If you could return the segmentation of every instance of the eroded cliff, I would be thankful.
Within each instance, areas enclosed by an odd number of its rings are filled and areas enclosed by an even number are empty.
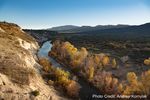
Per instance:
[[[27,34],[17,25],[12,23],[0,22],[0,99],[9,100],[26,100],[30,99],[47,100],[51,99],[54,100],[59,100],[64,99],[62,100],[66,99],[62,97],[52,88],[54,87],[49,87],[43,79],[40,73],[41,71],[41,67],[38,63],[38,60],[36,55],[38,48],[39,50],[39,46],[38,44],[34,38]],[[36,91],[37,96],[35,96],[34,92]]]

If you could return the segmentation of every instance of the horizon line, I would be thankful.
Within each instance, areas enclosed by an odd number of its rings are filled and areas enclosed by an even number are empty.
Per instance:
[[[1,22],[13,23],[16,24],[22,28],[20,29],[26,29],[33,30],[31,29],[35,30],[33,29],[38,30],[45,30],[50,29],[55,27],[68,26],[75,26],[80,27],[87,26],[91,27],[102,26],[106,26],[113,25],[111,26],[124,25],[133,26],[137,26],[145,24],[150,23],[150,22],[147,22],[139,24],[127,24],[123,23],[119,24],[121,23],[117,24],[103,24],[89,25],[81,25],[69,24],[65,24],[53,26],[49,25],[51,27],[46,27],[48,26],[41,28],[43,27],[39,28],[25,28],[25,26],[21,25],[21,24],[9,21],[7,21],[3,20],[5,21],[0,21]]]
[[[134,26],[138,26],[143,25],[149,23],[150,23],[150,22],[145,22],[147,23],[137,24],[104,24],[90,25],[80,25],[68,24],[58,25],[45,28],[26,28],[20,27],[23,29],[27,29],[31,30],[29,29],[34,30],[34,29],[37,30],[45,30],[50,29],[55,27],[68,26],[75,26],[80,27],[87,26],[91,27],[102,26],[107,26],[111,25],[109,26],[113,25],[111,26],[123,25]],[[17,23],[17,25],[18,25],[18,24]],[[20,26],[20,25],[19,24],[19,26]]]

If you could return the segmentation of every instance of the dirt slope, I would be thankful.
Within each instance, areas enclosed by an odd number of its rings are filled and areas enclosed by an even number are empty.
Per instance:
[[[54,87],[49,87],[44,81],[42,78],[40,73],[41,67],[37,62],[38,62],[38,60],[36,56],[37,50],[40,48],[34,38],[24,32],[18,25],[10,23],[2,22],[0,22],[0,100],[2,99],[7,100],[32,100],[36,99],[37,100],[64,100],[66,99],[62,97],[52,88]],[[35,90],[39,92],[39,96],[34,96],[31,92],[35,91]]]

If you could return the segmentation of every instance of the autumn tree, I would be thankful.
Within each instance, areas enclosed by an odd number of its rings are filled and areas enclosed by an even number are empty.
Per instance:
[[[117,63],[115,57],[112,61],[112,68],[117,68]]]
[[[78,97],[79,95],[80,85],[76,82],[72,80],[71,82],[70,80],[70,82],[66,87],[67,94],[71,97]]]
[[[103,67],[104,66],[105,66],[109,64],[110,60],[108,56],[104,56],[102,60]]]
[[[54,75],[56,79],[55,83],[60,85],[64,86],[68,85],[70,81],[69,76],[70,78],[70,73],[59,68],[56,68],[54,71]]]
[[[93,79],[94,75],[94,67],[91,66],[89,69],[89,80]]]
[[[144,72],[141,77],[141,81],[143,85],[143,90],[142,88],[143,92],[143,93],[148,94],[150,94],[150,70],[149,70],[145,72]]]
[[[133,84],[133,85],[137,83],[137,77],[135,73],[134,72],[130,72],[128,73],[127,74],[127,79],[129,83],[129,84]]]
[[[48,72],[52,69],[51,66],[52,64],[48,61],[49,60],[45,58],[41,58],[40,57],[39,62],[41,66],[42,64],[44,71]]]
[[[124,90],[124,87],[122,83],[119,83],[117,90],[117,93],[122,94]]]
[[[110,72],[103,71],[101,72],[96,72],[98,73],[94,75],[96,76],[94,76],[92,81],[95,86],[102,92],[106,94],[108,94],[117,93],[118,89],[118,83],[119,83],[117,78],[114,78]]]
[[[141,93],[141,89],[142,85],[137,79],[137,77],[135,73],[134,72],[131,72],[127,73],[127,79],[129,83],[129,85],[127,85],[123,93],[123,94],[127,95],[136,94],[140,94]]]
[[[100,61],[100,59],[99,55],[94,55],[94,58],[93,58],[96,65],[99,65]]]
[[[78,66],[82,65],[83,61],[87,58],[88,52],[89,51],[85,50],[87,49],[82,47],[80,51],[79,49],[76,53],[73,53],[73,57],[71,61],[71,65],[75,67],[80,67]]]
[[[57,40],[53,42],[53,45],[50,52],[49,51],[49,55],[57,56],[59,52],[61,44],[62,43],[58,40]]]
[[[144,64],[149,66],[150,64],[150,57],[149,59],[145,59],[144,62]]]

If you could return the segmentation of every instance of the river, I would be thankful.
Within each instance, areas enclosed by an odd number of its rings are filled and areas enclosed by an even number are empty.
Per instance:
[[[79,96],[80,100],[93,100],[92,95],[95,94],[99,94],[98,90],[94,87],[92,86],[87,82],[83,79],[73,74],[70,69],[67,68],[60,64],[55,60],[51,57],[49,56],[48,55],[49,50],[50,51],[52,46],[51,41],[45,41],[47,42],[43,43],[42,47],[39,49],[38,56],[39,58],[44,57],[48,59],[49,59],[49,60],[52,64],[53,66],[61,68],[66,71],[70,72],[74,76],[78,77],[77,83],[78,82],[80,84],[81,88],[79,92]]]

